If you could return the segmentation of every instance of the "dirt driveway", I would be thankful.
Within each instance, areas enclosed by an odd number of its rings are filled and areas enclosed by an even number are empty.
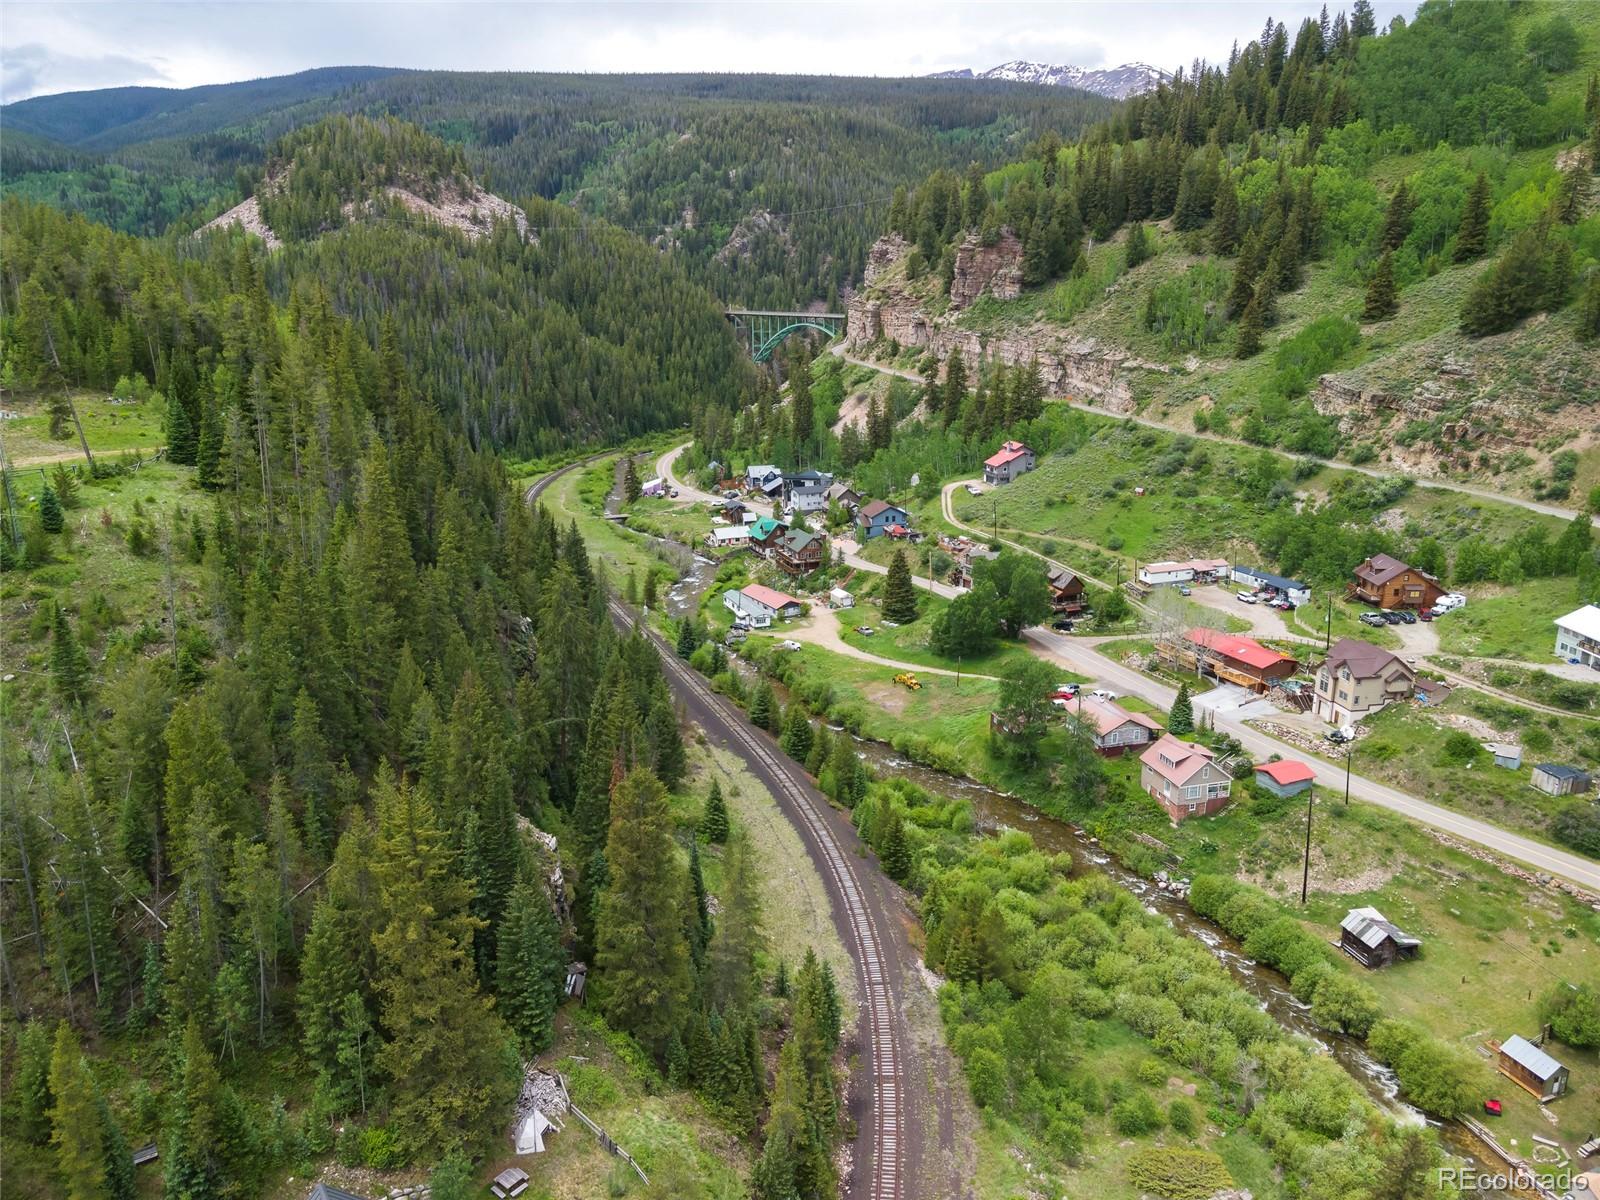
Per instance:
[[[958,671],[909,663],[868,652],[843,640],[840,628],[840,613],[830,609],[814,608],[811,614],[804,618],[774,626],[771,631],[775,636],[813,645],[845,656],[895,669],[922,674],[957,677]],[[968,679],[994,679],[997,677],[962,670],[958,676]],[[845,616],[851,616],[855,610],[842,610]]]

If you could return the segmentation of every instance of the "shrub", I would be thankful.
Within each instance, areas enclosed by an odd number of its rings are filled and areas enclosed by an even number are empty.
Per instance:
[[[1174,1099],[1168,1107],[1168,1124],[1175,1133],[1187,1138],[1192,1138],[1197,1134],[1199,1126],[1198,1112],[1194,1104],[1185,1099]]]
[[[1461,765],[1471,761],[1479,753],[1480,747],[1476,739],[1464,731],[1455,731],[1448,735],[1442,743],[1439,755],[1442,762],[1455,765]]]
[[[1158,1106],[1148,1092],[1141,1089],[1114,1105],[1111,1111],[1111,1120],[1118,1132],[1126,1136],[1137,1136],[1159,1129],[1163,1123],[1163,1116]]]
[[[1312,1017],[1318,1024],[1359,1037],[1365,1036],[1381,1015],[1382,1008],[1376,991],[1363,981],[1332,970],[1315,985],[1311,1011]]]
[[[1138,1150],[1128,1160],[1129,1180],[1138,1191],[1174,1200],[1201,1200],[1232,1187],[1234,1182],[1220,1156],[1208,1151],[1171,1147],[1151,1147]]]

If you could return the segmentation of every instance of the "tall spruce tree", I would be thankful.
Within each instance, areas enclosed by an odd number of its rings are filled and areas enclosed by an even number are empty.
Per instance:
[[[968,375],[964,358],[959,347],[954,347],[946,360],[945,372],[943,408],[946,427],[960,414],[967,397]]]
[[[665,789],[647,770],[635,769],[620,782],[612,799],[610,830],[605,852],[610,880],[600,898],[596,934],[597,999],[611,1025],[633,1035],[655,1055],[664,1056],[670,1037],[680,1028],[693,986],[685,919],[688,885],[673,839]]]
[[[1386,211],[1380,244],[1383,250],[1390,251],[1398,249],[1405,241],[1410,232],[1415,203],[1406,184],[1402,179],[1393,193]]]
[[[168,394],[164,425],[164,432],[167,443],[167,456],[170,461],[183,465],[196,465],[199,435],[186,405],[175,389]]]
[[[72,706],[80,706],[87,700],[90,680],[90,669],[87,657],[74,632],[63,608],[56,603],[52,619],[51,676],[56,691],[63,701]]]
[[[885,581],[882,611],[884,619],[893,621],[903,625],[915,621],[918,614],[916,592],[905,550],[899,549],[891,561]]]
[[[530,869],[522,876],[512,894],[497,948],[496,988],[500,1012],[516,1036],[525,1056],[546,1050],[553,1039],[553,1018],[560,999],[565,963],[555,918],[542,885]]]
[[[106,1182],[104,1124],[96,1102],[95,1091],[76,1036],[69,1023],[63,1019],[57,1027],[50,1069],[50,1081],[53,1103],[50,1113],[52,1143],[55,1149],[58,1172],[65,1185],[63,1194],[71,1200],[101,1200]]]
[[[61,503],[54,489],[49,483],[44,483],[38,500],[40,525],[44,532],[53,534],[62,532],[65,520]]]
[[[733,838],[724,857],[723,881],[719,911],[709,946],[706,983],[711,1003],[725,1012],[746,1009],[754,998],[756,987],[756,960],[764,945],[761,923],[759,871],[747,836]]]
[[[623,495],[625,503],[632,505],[642,496],[642,485],[636,469],[634,457],[630,454],[624,457]]]
[[[1194,727],[1194,717],[1192,704],[1187,683],[1182,682],[1169,713],[1167,727],[1169,732],[1175,735],[1192,734]]]
[[[1486,174],[1480,170],[1469,193],[1458,228],[1453,253],[1454,262],[1460,263],[1473,260],[1481,256],[1486,248],[1490,214],[1490,187]]]
[[[714,778],[711,783],[698,832],[710,844],[720,844],[725,842],[729,835],[729,816],[719,782]]]
[[[1394,315],[1399,307],[1393,271],[1392,251],[1384,251],[1367,286],[1362,313],[1363,320],[1380,320]]]

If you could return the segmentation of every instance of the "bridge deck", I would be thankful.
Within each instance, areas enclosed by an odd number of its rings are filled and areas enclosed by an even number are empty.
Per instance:
[[[846,320],[847,313],[765,310],[754,310],[734,308],[729,308],[724,310],[726,316],[746,316],[823,319]]]

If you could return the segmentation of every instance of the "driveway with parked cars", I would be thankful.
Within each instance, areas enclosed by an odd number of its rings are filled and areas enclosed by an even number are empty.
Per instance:
[[[1282,612],[1267,605],[1264,598],[1248,604],[1240,600],[1237,586],[1211,585],[1192,587],[1189,599],[1194,602],[1249,622],[1251,634],[1256,637],[1305,641],[1304,635],[1290,632]]]

